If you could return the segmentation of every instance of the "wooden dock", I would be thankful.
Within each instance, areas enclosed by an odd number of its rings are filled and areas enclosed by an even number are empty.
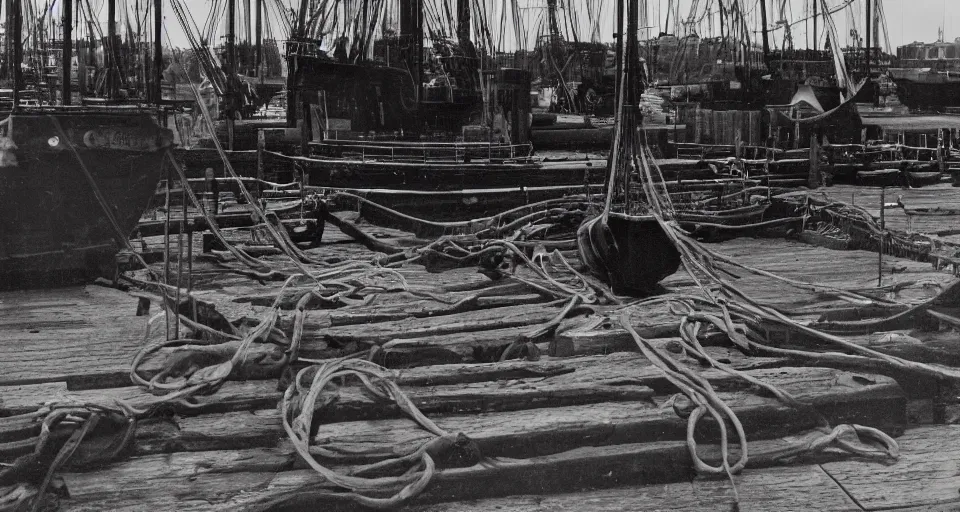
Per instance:
[[[327,361],[379,345],[371,356],[420,410],[445,432],[464,434],[469,441],[437,458],[437,469],[428,486],[403,508],[417,511],[732,510],[736,499],[740,510],[960,510],[957,387],[948,381],[880,366],[872,368],[746,353],[725,339],[704,340],[706,354],[751,377],[775,386],[807,405],[805,409],[790,408],[766,391],[686,354],[677,339],[680,319],[663,301],[629,308],[595,305],[561,315],[564,303],[510,280],[493,281],[474,267],[434,272],[410,263],[396,269],[406,284],[382,288],[304,312],[300,357]],[[48,500],[63,510],[317,510],[362,510],[307,465],[284,430],[280,406],[290,375],[265,365],[257,371],[234,375],[214,392],[187,403],[171,403],[138,423],[126,455],[95,467],[64,467]],[[64,289],[0,293],[0,417],[28,414],[51,402],[147,401],[154,395],[129,381],[131,362],[144,343],[165,338],[162,320],[144,341],[146,322],[160,310],[155,295],[132,286],[128,291],[93,285]],[[740,263],[791,278],[870,295],[904,308],[925,303],[958,280],[952,273],[925,262],[885,256],[883,288],[877,289],[877,253],[862,251],[840,251],[782,238],[740,238],[709,245]],[[346,380],[309,433],[314,447],[339,454],[328,467],[344,473],[363,465],[415,452],[434,435],[419,428],[394,403],[373,397],[355,380]],[[687,418],[694,407],[639,350],[632,337],[612,319],[625,311],[635,329],[656,347],[706,378],[741,421],[750,445],[750,463],[732,479],[697,477],[687,445]],[[194,262],[194,293],[202,323],[245,333],[270,311],[284,281],[250,278],[234,266],[198,256]],[[848,336],[853,342],[900,358],[960,367],[955,325],[919,322],[899,328]],[[864,312],[828,293],[803,291],[746,273],[736,281],[757,299],[812,323]],[[834,447],[784,458],[782,449],[822,438],[824,421],[832,427],[853,423],[894,435],[900,447],[897,459],[859,457]],[[328,226],[325,242],[306,254],[341,261],[369,260],[374,254]],[[888,202],[900,193],[908,209],[960,203],[960,189],[941,187],[887,192]],[[701,458],[715,465],[720,459],[717,422],[702,421],[695,432]],[[0,455],[6,463],[30,450],[23,440],[35,430],[0,428]],[[536,338],[522,358],[499,361],[503,351],[519,338],[543,327],[560,314],[563,319],[553,333]],[[694,294],[696,284],[682,271],[664,281],[664,297]],[[382,242],[408,246],[414,242],[408,233],[358,224]],[[295,304],[282,296],[278,336],[287,340],[295,328]],[[912,221],[916,229],[960,225],[959,213]],[[250,358],[275,356],[284,346],[255,343]],[[878,192],[857,189],[857,203],[869,209],[880,201]],[[148,377],[163,369],[163,356],[141,367]],[[890,209],[887,224],[906,230],[906,220]],[[781,348],[805,346],[805,341],[787,336],[778,341]],[[934,308],[942,315],[959,316],[959,304]],[[833,186],[826,193],[844,201],[851,190]],[[278,267],[290,267],[282,255],[262,257]],[[740,453],[732,436],[731,460]]]

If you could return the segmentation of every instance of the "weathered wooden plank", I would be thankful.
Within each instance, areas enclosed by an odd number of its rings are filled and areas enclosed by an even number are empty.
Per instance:
[[[515,456],[551,453],[588,443],[592,445],[685,438],[687,421],[678,415],[664,395],[655,401],[635,401],[555,407],[543,402],[544,408],[520,410],[478,415],[448,415],[434,418],[439,427],[451,432],[463,432],[474,440],[485,454],[493,456]],[[829,369],[777,369],[751,371],[753,375],[775,384],[810,405],[834,423],[858,423],[875,426],[894,433],[902,431],[906,423],[905,401],[899,388],[892,379],[876,376],[861,376]],[[283,435],[277,410],[204,415],[177,419],[176,424],[164,423],[142,426],[138,432],[137,453],[244,448],[275,445]],[[340,445],[383,453],[403,452],[414,448],[430,436],[405,420],[381,420],[323,424],[315,435],[319,443]],[[815,415],[784,406],[774,399],[761,397],[735,386],[719,392],[740,418],[752,439],[774,437],[816,426]],[[708,420],[700,423],[702,435],[716,435],[715,428]]]
[[[141,344],[147,317],[136,317],[138,299],[118,290],[97,286],[87,286],[59,289],[0,292],[0,370],[0,385],[62,381],[73,375],[102,372],[114,372],[126,367]]]
[[[899,207],[885,211],[886,228],[931,234],[950,229],[960,229],[960,215],[923,215],[909,216]],[[947,184],[898,190],[897,195],[905,206],[912,209],[927,208],[955,209],[960,206],[960,194],[957,189]],[[880,189],[847,185],[836,185],[826,191],[830,198],[858,205],[868,210],[875,218],[879,218],[880,198]],[[889,202],[893,199],[888,192],[886,201]]]
[[[529,379],[494,382],[484,382],[443,386],[410,388],[407,395],[425,414],[477,413],[607,402],[650,400],[654,391],[646,386],[629,383],[582,383],[554,382],[548,379]],[[357,386],[340,388],[337,400],[323,416],[324,421],[346,421],[403,416],[402,412],[394,403],[384,403],[363,392]],[[206,411],[243,410],[275,406],[281,396],[281,392],[251,383],[237,383],[210,401]],[[202,416],[197,421],[217,422],[220,415],[214,414],[209,418]],[[250,412],[236,414],[242,416]]]
[[[524,293],[526,294],[480,296],[468,301],[465,296],[462,302],[447,304],[433,300],[407,300],[400,304],[393,305],[376,304],[330,312],[330,322],[332,326],[341,326],[400,320],[407,318],[429,318],[457,314],[462,312],[541,303],[548,302],[542,295]]]
[[[684,482],[661,485],[655,484],[551,495],[534,495],[411,506],[410,512],[476,512],[496,510],[500,512],[612,512],[648,510],[684,512],[698,512],[708,510],[732,510],[751,511],[807,512],[811,510],[857,512],[862,510],[816,465],[782,467],[775,470],[745,470],[735,478],[740,501],[735,500],[731,485],[727,479],[695,479],[691,482]]]
[[[395,381],[415,398],[420,395],[440,396],[459,385],[487,383],[490,390],[495,390],[504,380],[526,380],[536,385],[579,386],[620,382],[649,387],[662,392],[675,392],[660,372],[638,353],[617,353],[604,356],[593,356],[525,361],[520,360],[485,364],[449,364],[394,370]],[[136,386],[109,389],[72,391],[63,383],[47,383],[32,385],[8,386],[0,398],[0,415],[24,414],[35,410],[48,401],[83,402],[119,399],[134,403],[153,397]],[[275,381],[228,381],[210,398],[198,397],[200,406],[192,410],[191,414],[256,409],[276,406],[282,395]],[[776,358],[748,358],[734,350],[717,347],[706,347],[708,353],[740,370],[776,367],[784,361]],[[724,374],[713,372],[706,375],[716,382],[732,382],[732,378]],[[678,360],[695,367],[700,365],[694,360],[675,354]],[[354,384],[345,388],[348,397],[359,397]]]
[[[189,453],[139,457],[116,464],[98,473],[68,473],[63,476],[71,499],[63,501],[67,511],[103,509],[130,510],[137,505],[156,504],[163,510],[179,509],[204,510],[203,503],[216,509],[237,509],[243,505],[268,502],[285,494],[288,499],[276,504],[283,510],[315,510],[319,502],[328,510],[360,510],[350,503],[339,503],[312,493],[325,488],[313,470],[302,470],[303,464],[273,450],[253,450]],[[504,502],[500,498],[513,495],[565,493],[582,490],[588,498],[599,489],[628,485],[643,485],[634,490],[638,498],[646,496],[648,506],[660,503],[649,498],[649,489],[666,489],[656,484],[673,482],[688,495],[680,502],[701,510],[732,501],[732,491],[728,480],[690,480],[693,475],[689,453],[684,442],[675,441],[582,448],[526,459],[498,458],[469,467],[440,469],[425,492],[413,502],[432,505],[412,505],[411,510],[459,510],[463,500],[480,499],[486,500],[463,510],[492,510],[496,508],[475,508],[483,504]],[[781,494],[788,496],[786,503],[796,503],[803,493],[810,499],[829,506],[824,510],[856,510],[842,492],[817,466],[781,467],[772,473],[750,468],[736,478],[742,504],[753,510],[764,510],[763,505],[779,502]],[[782,447],[789,439],[752,442],[751,450],[764,460],[763,454]],[[704,460],[713,463],[719,460],[718,446],[703,445],[700,452]],[[794,482],[778,493],[772,491],[773,485],[783,483],[777,475]],[[546,499],[561,503],[572,496],[565,494]],[[828,460],[843,459],[843,454],[826,454]],[[167,496],[167,503],[158,499],[161,494]]]
[[[603,315],[595,315],[586,319],[577,327],[558,332],[550,346],[550,355],[560,357],[576,354],[586,354],[607,353],[626,350],[638,350],[632,336],[619,326],[616,320]],[[679,333],[680,317],[670,312],[666,303],[631,311],[631,324],[642,337],[650,339],[670,337],[677,337]]]
[[[405,339],[425,336],[457,333],[524,326],[533,326],[549,321],[562,309],[557,306],[550,307],[539,304],[487,309],[433,318],[413,318],[369,324],[350,325],[329,327],[325,312],[306,312],[302,345],[304,351],[323,349],[330,343],[342,345],[352,342],[368,344],[382,344],[394,339]]]
[[[955,509],[960,508],[960,448],[957,442],[960,435],[960,426],[954,425],[921,426],[908,431],[898,439],[901,455],[898,461],[889,464],[873,463],[834,462],[823,464],[823,469],[839,484],[866,510],[883,510],[899,507],[912,507],[927,509],[937,506],[951,505]]]

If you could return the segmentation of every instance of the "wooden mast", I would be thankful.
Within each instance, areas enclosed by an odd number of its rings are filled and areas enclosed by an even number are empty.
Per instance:
[[[470,40],[471,30],[471,15],[470,11],[471,7],[469,0],[457,0],[457,35],[461,45]]]
[[[762,47],[765,64],[769,64],[769,55],[770,51],[769,46],[769,34],[767,22],[767,11],[766,6],[767,0],[760,0],[760,8],[762,28]]]
[[[638,41],[639,24],[638,23],[639,15],[638,0],[628,0],[627,10],[626,39],[626,51],[627,67],[624,71],[628,73],[626,82],[628,88],[626,92],[627,112],[629,117],[629,121],[626,126],[630,128],[631,138],[636,120],[635,115],[637,111],[642,88],[642,78],[639,68]]]
[[[400,0],[400,37],[407,66],[412,76],[415,87],[415,97],[419,105],[422,83],[422,76],[423,26],[422,8],[420,0]]]
[[[866,0],[866,36],[865,59],[866,76],[868,81],[871,75],[871,58],[872,36],[872,4],[871,0]]]
[[[813,32],[812,36],[813,44],[813,50],[818,50],[818,8],[819,0],[813,0]]]
[[[245,44],[249,45],[252,40],[251,33],[251,7],[250,0],[243,0],[243,6],[245,15],[244,18],[244,40]]]
[[[423,21],[421,0],[400,0],[399,6],[400,28],[400,58],[404,61],[411,75],[414,86],[414,94],[417,110],[413,124],[418,132],[420,128],[419,107],[421,98],[422,78],[423,43]]]
[[[233,82],[237,72],[236,51],[235,47],[236,37],[236,0],[228,0],[228,4],[227,8],[228,12],[227,23],[228,23],[225,43],[227,68],[226,94],[228,98],[228,113],[231,114],[234,106],[233,101]]]
[[[71,76],[72,68],[73,38],[72,28],[73,22],[73,9],[72,0],[63,0],[62,6],[63,14],[62,20],[63,24],[62,72],[62,105],[70,105],[72,101],[72,80]]]
[[[234,121],[237,109],[239,92],[234,87],[238,71],[236,49],[236,0],[228,0],[228,16],[227,20],[228,24],[228,28],[226,37],[227,65],[226,88],[225,95],[227,108],[225,109],[228,143],[227,145],[229,150],[234,150]]]
[[[300,43],[304,38],[308,0],[301,0],[298,13],[298,20],[292,35],[292,43],[287,50],[287,96],[286,101],[287,110],[286,114],[287,126],[293,128],[297,126],[297,108],[299,100],[296,96],[294,89],[298,72],[298,59],[296,54],[300,49]]]
[[[624,73],[623,64],[623,35],[624,4],[624,0],[616,0],[616,15],[617,25],[616,32],[613,34],[616,42],[616,68],[617,78],[615,81],[615,98],[619,98],[620,94],[619,90],[620,86],[620,76]]]
[[[13,0],[13,10],[12,14],[13,22],[13,34],[11,40],[13,48],[13,59],[11,63],[13,68],[14,86],[13,96],[14,110],[19,109],[20,99],[20,91],[23,85],[22,69],[21,64],[23,56],[22,49],[22,9],[21,0]]]
[[[110,99],[115,99],[117,95],[117,72],[116,33],[116,0],[108,0],[108,29],[106,59],[106,77],[107,97]]]
[[[3,78],[10,78],[12,75],[13,50],[12,37],[13,19],[12,15],[13,9],[13,0],[3,0],[3,4],[4,26],[9,28],[4,32],[3,47],[3,59],[2,74]]]
[[[162,78],[163,72],[162,31],[163,27],[162,8],[162,0],[154,0],[154,50],[153,61],[154,73],[153,94],[154,102],[158,104],[162,101]]]
[[[263,0],[256,0],[256,18],[255,22],[256,52],[255,58],[256,72],[256,76],[260,77],[261,84],[263,81],[263,73],[261,69],[263,56],[262,37],[263,28],[262,26]]]

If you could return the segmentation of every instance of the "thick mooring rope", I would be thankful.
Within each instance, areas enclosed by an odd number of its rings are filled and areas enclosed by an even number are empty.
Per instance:
[[[283,426],[299,455],[328,482],[342,488],[349,489],[349,493],[329,493],[351,499],[365,506],[378,509],[394,509],[422,492],[429,484],[435,473],[435,457],[458,447],[465,447],[471,443],[463,433],[452,434],[442,429],[423,414],[392,380],[389,371],[371,362],[360,359],[340,359],[305,368],[298,373],[293,383],[287,388],[281,403]],[[336,473],[319,462],[314,454],[333,459],[343,456],[334,449],[312,445],[310,436],[314,415],[323,408],[317,406],[317,399],[332,386],[334,380],[351,377],[359,379],[366,389],[379,399],[393,402],[421,428],[436,436],[411,453],[358,468],[347,474]],[[403,474],[395,477],[375,476],[389,470],[395,472],[403,469]],[[370,493],[390,494],[388,498],[371,496]],[[322,403],[328,404],[332,401],[326,398]],[[310,384],[303,384],[309,378]]]

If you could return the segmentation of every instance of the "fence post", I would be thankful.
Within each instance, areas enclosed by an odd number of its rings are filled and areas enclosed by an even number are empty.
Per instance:
[[[809,161],[808,187],[812,189],[820,187],[820,150],[816,135],[811,135],[810,144]]]

